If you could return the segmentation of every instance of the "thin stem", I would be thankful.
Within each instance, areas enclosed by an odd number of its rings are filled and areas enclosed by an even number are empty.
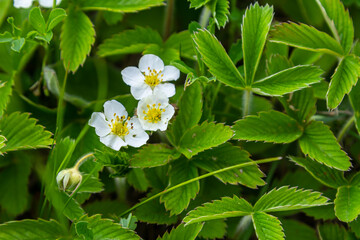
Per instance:
[[[135,209],[152,200],[172,191],[178,188],[191,183],[211,176],[227,171],[239,168],[247,167],[248,166],[271,162],[280,160],[283,158],[279,157],[273,157],[275,158],[270,158],[254,161],[249,162],[235,165],[221,169],[208,173],[181,183],[167,189],[166,189],[159,193],[154,195],[139,203],[134,206],[121,214],[120,213],[120,217],[126,215]]]
[[[165,15],[164,28],[163,35],[163,39],[166,40],[170,35],[172,23],[174,10],[175,0],[168,0],[167,3]]]
[[[203,28],[205,28],[208,24],[211,14],[211,10],[206,6],[204,6],[201,13],[199,21],[200,26]]]
[[[352,117],[348,119],[348,120],[342,128],[339,133],[337,137],[337,141],[340,143],[342,140],[344,136],[349,129],[351,127],[355,120],[355,115],[352,116]]]
[[[77,170],[78,170],[81,164],[89,158],[94,156],[94,154],[92,153],[90,153],[84,156],[80,159],[78,160],[76,164],[75,164],[73,168]]]
[[[68,69],[70,68],[67,68],[65,72],[63,83],[59,97],[58,103],[57,114],[56,129],[54,138],[55,140],[58,136],[58,133],[61,131],[63,123],[63,119],[64,115],[63,110],[63,105],[65,92],[68,75]]]
[[[243,117],[247,116],[249,114],[251,107],[252,98],[252,94],[251,90],[244,90],[243,97],[243,104],[242,102],[243,106],[242,105],[243,109]]]

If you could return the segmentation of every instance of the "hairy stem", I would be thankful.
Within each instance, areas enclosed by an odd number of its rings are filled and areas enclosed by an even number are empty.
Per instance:
[[[201,15],[200,16],[199,23],[202,28],[205,28],[208,24],[211,14],[211,10],[206,6],[205,5],[202,9]]]
[[[166,40],[170,35],[172,23],[173,19],[174,11],[175,0],[167,0],[167,4],[166,8],[165,17],[163,35],[163,39]]]
[[[252,98],[252,94],[251,90],[244,90],[243,97],[242,108],[243,106],[243,117],[247,116],[249,113],[251,108]]]

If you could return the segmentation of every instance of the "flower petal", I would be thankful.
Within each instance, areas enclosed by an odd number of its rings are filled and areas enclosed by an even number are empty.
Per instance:
[[[102,137],[100,137],[100,141],[105,145],[113,149],[114,150],[119,151],[122,146],[126,146],[127,144],[127,143],[123,141],[120,137],[114,134],[109,134],[109,135]]]
[[[142,85],[134,87],[133,85],[131,88],[131,93],[136,100],[139,100],[148,96],[152,94],[152,90],[151,87],[145,84],[142,84]]]
[[[165,111],[162,115],[161,117],[167,122],[172,118],[175,112],[175,110],[173,106],[169,104],[165,109]]]
[[[164,93],[166,97],[169,97],[167,98],[174,96],[176,91],[175,89],[175,85],[170,83],[162,83],[164,84],[160,84],[156,86],[155,85],[154,91],[157,90],[155,91],[160,91]]]
[[[127,85],[132,86],[138,86],[144,83],[145,78],[144,76],[138,68],[134,67],[128,67],[121,71],[121,72],[123,79],[123,80]]]
[[[157,56],[152,54],[148,54],[141,57],[141,58],[139,62],[139,67],[140,71],[146,73],[144,74],[148,74],[149,72],[149,68],[152,70],[156,70],[159,74],[159,72],[164,70],[164,64],[162,60]]]
[[[39,0],[40,7],[41,6],[45,8],[52,8],[53,6],[53,0]],[[61,2],[61,0],[56,0],[56,5],[59,5]]]
[[[33,0],[14,0],[14,7],[17,8],[30,8],[32,6]]]
[[[171,66],[166,66],[165,65],[164,70],[162,74],[164,75],[163,77],[163,81],[176,80],[180,77],[180,73],[179,69],[175,68],[177,67]]]
[[[120,117],[124,116],[126,119],[128,115],[126,110],[124,106],[122,104],[115,100],[111,100],[104,103],[104,112],[107,120],[109,121],[115,117],[116,115]]]
[[[95,128],[95,131],[98,136],[102,137],[109,134],[111,131],[111,129],[108,124],[109,124],[105,119],[105,115],[102,113],[98,112],[94,112],[91,116],[91,118],[88,123],[91,126]]]
[[[128,145],[135,147],[139,147],[145,144],[149,138],[148,134],[144,131],[137,117],[133,117],[129,122],[130,126],[131,125],[131,123],[133,128],[129,130],[129,134],[125,136],[125,140]]]

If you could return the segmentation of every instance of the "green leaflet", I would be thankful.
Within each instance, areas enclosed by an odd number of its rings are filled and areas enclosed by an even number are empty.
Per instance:
[[[278,189],[274,189],[264,195],[258,200],[254,206],[254,211],[268,212],[272,212],[293,210],[302,209],[317,206],[327,205],[329,199],[323,196],[318,192],[313,192],[310,190],[306,190],[298,189],[295,187],[291,188],[287,187],[282,187]]]
[[[211,8],[213,18],[219,30],[221,27],[225,27],[225,26],[229,19],[228,16],[230,14],[229,9],[229,1],[227,0],[211,0],[209,6],[210,4],[210,10]]]
[[[256,212],[252,214],[252,217],[253,223],[255,230],[256,234],[259,240],[281,240],[285,239],[285,235],[282,228],[281,223],[277,218],[268,214],[261,212]]]
[[[194,60],[194,56],[195,54],[193,46],[193,43],[190,32],[187,30],[181,32],[172,34],[166,41],[164,44],[164,47],[170,49],[174,49],[178,50],[181,56],[190,59]]]
[[[344,97],[344,95],[350,92],[352,87],[356,84],[358,79],[360,75],[360,58],[356,56],[352,55],[348,55],[341,60],[332,77],[326,97],[327,103],[328,108],[333,109],[337,107],[342,101]]]
[[[299,138],[302,134],[302,129],[300,125],[292,118],[280,112],[274,110],[267,112],[262,112],[257,116],[248,115],[248,116],[235,122],[234,126],[232,128],[235,132],[234,139],[246,140],[251,141],[262,141],[278,143],[287,143],[292,142]]]
[[[287,240],[296,240],[300,239],[313,240],[318,240],[317,233],[316,235],[316,230],[308,225],[302,222],[291,219],[281,219],[281,223]]]
[[[227,141],[233,136],[233,132],[230,127],[223,124],[219,124],[204,122],[200,125],[194,126],[186,131],[182,137],[179,142],[179,146],[178,150],[188,158],[190,158],[200,152],[210,148],[215,147]]]
[[[149,183],[147,179],[143,170],[144,169],[137,168],[135,168],[131,170],[130,171],[127,175],[126,178],[129,184],[134,187],[137,191],[141,192],[145,192],[149,187]]]
[[[334,202],[335,206],[335,214],[337,218],[341,221],[346,222],[350,222],[356,219],[357,217],[360,213],[360,203],[358,200],[360,197],[360,189],[359,185],[345,185],[347,186],[342,186],[338,188],[335,200]]]
[[[0,92],[0,97],[1,95],[0,102],[0,117],[2,116],[10,99],[10,97],[12,93],[12,87],[14,78],[4,74],[0,74],[1,83]]]
[[[137,27],[132,30],[127,30],[115,35],[110,38],[105,40],[99,47],[97,54],[102,57],[114,55],[118,54],[122,54],[139,53],[145,50],[145,47],[150,44],[154,44],[161,45],[162,43],[162,39],[158,32],[150,28]]]
[[[358,82],[352,89],[349,95],[350,102],[354,112],[355,121],[355,125],[357,129],[357,130],[360,134],[360,85]],[[0,90],[1,92],[1,87]]]
[[[0,150],[7,144],[5,143],[7,140],[4,136],[0,135]]]
[[[327,240],[333,240],[344,239],[348,240],[353,239],[347,231],[344,226],[334,223],[326,222],[328,223],[322,224],[317,226],[318,234],[319,232],[320,239]]]
[[[172,229],[170,233],[166,232],[163,236],[164,237],[158,237],[157,240],[180,240],[184,239],[189,240],[195,240],[197,235],[198,235],[201,230],[203,226],[202,224],[195,224],[188,226],[184,226],[184,224],[180,224],[174,229]]]
[[[319,82],[322,80],[321,76],[324,72],[319,67],[308,65],[300,65],[293,67],[289,68],[269,76],[256,82],[252,85],[253,91],[257,93],[262,95],[279,96],[307,87],[312,84]]]
[[[321,9],[327,23],[334,36],[341,44],[343,48],[345,53],[349,53],[353,43],[354,34],[354,30],[353,23],[348,11],[345,11],[344,6],[340,0],[316,0]]]
[[[202,57],[202,59],[209,69],[210,73],[214,75],[217,80],[229,86],[236,88],[241,88],[245,86],[245,83],[243,78],[221,44],[216,38],[216,37],[206,30],[200,30],[196,33],[195,33],[193,38],[195,42],[197,49],[200,53]]]
[[[226,234],[227,224],[226,224],[224,219],[216,219],[218,220],[213,220],[205,222],[198,236],[202,238],[209,239],[223,239]]]
[[[134,0],[130,1],[126,0],[82,0],[80,4],[81,8],[84,10],[98,10],[116,12],[134,12],[146,9],[152,7],[164,5],[163,1],[161,0]]]
[[[86,57],[90,54],[91,48],[95,41],[95,32],[94,27],[91,21],[86,14],[79,10],[71,8],[65,21],[62,27],[60,49],[61,47],[61,56],[65,69],[68,69],[69,71],[76,72],[79,66],[84,64]]]
[[[2,153],[13,151],[28,149],[43,148],[48,148],[51,143],[52,145],[51,133],[45,130],[41,125],[36,124],[37,119],[29,118],[29,114],[16,112],[4,117],[0,122],[0,130],[2,135],[7,139],[6,146],[1,149]]]
[[[266,62],[266,65],[267,73],[270,75],[274,74],[289,68],[293,67],[292,63],[288,60],[287,56],[285,56],[278,54],[274,54],[270,56]],[[268,42],[274,45],[278,45],[287,47],[286,45],[282,45],[275,43]]]
[[[50,13],[49,17],[47,21],[46,27],[47,31],[50,31],[58,24],[67,16],[65,10],[61,8],[54,8]]]
[[[242,31],[242,44],[244,60],[245,84],[247,86],[251,86],[254,80],[255,75],[262,53],[267,37],[273,17],[273,8],[267,5],[261,7],[256,3],[252,5],[247,9],[243,18]]]
[[[187,0],[191,2],[190,4],[190,8],[195,8],[195,9],[199,8],[203,6],[207,3],[211,1],[212,0]]]
[[[170,160],[172,160],[176,159],[180,157],[180,154],[175,150],[170,148],[165,144],[148,144],[144,146],[133,156],[133,157],[130,161],[130,167],[137,168],[154,167],[163,165],[167,164]]]
[[[43,34],[46,33],[46,23],[44,18],[42,15],[41,11],[39,7],[38,7],[31,9],[29,16],[29,21],[30,23],[38,32]]]
[[[66,238],[69,237],[69,234],[65,228],[57,222],[53,220],[48,221],[40,219],[36,220],[30,220],[14,221],[5,223],[0,225],[0,240],[10,240],[8,239],[16,240],[26,240],[41,239],[54,240],[62,238]],[[21,231],[18,230],[21,229]]]
[[[290,22],[291,23],[282,23],[275,26],[274,30],[271,31],[271,41],[288,45],[300,48],[307,50],[321,52],[335,55],[340,56],[344,54],[343,50],[340,44],[334,39],[327,34],[305,24],[298,24]]]

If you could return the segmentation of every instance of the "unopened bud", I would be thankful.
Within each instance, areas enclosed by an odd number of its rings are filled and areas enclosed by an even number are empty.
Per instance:
[[[59,172],[56,178],[57,183],[60,189],[64,191],[72,188],[77,185],[77,186],[81,183],[82,177],[82,176],[78,169],[74,168],[69,168],[71,169],[65,169]]]

